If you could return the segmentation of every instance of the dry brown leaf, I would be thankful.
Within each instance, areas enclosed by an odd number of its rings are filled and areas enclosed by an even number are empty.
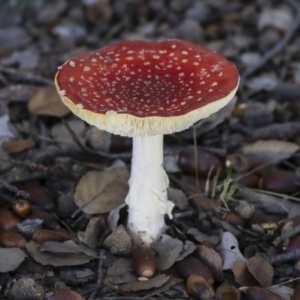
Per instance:
[[[35,142],[30,136],[29,138],[20,140],[14,140],[6,141],[2,143],[2,148],[8,153],[18,153],[31,148],[35,146]]]
[[[97,257],[95,254],[91,256],[89,253],[84,253],[83,251],[79,252],[78,251],[74,252],[55,253],[51,251],[48,251],[44,248],[45,251],[41,251],[41,247],[32,241],[26,244],[26,250],[30,253],[34,260],[44,265],[50,265],[58,267],[59,266],[68,266],[79,265],[84,264]],[[57,246],[53,246],[55,247],[52,250],[58,247]]]
[[[76,205],[80,208],[87,214],[95,214],[109,212],[116,208],[123,203],[128,192],[128,187],[129,171],[124,167],[114,167],[114,168],[100,172],[93,171],[89,172],[82,177],[77,185],[74,197]]]
[[[197,245],[195,253],[200,260],[207,265],[212,272],[216,280],[219,281],[222,279],[223,275],[222,259],[219,253],[217,252],[212,248],[208,248],[207,246],[203,245]]]
[[[35,115],[46,115],[58,117],[63,117],[69,113],[70,113],[70,111],[62,102],[54,86],[49,86],[45,87],[41,87],[34,96],[30,99],[28,105],[29,112]]]
[[[157,242],[154,246],[155,250],[159,253],[158,270],[165,270],[171,267],[177,260],[181,253],[183,249],[183,245],[182,241],[173,238],[165,234],[161,237],[163,238]]]
[[[268,140],[266,141],[258,141],[252,144],[248,144],[237,151],[245,156],[249,164],[250,165],[256,162],[269,163],[276,163],[280,161],[291,157],[300,147],[296,144],[284,141],[274,140]]]
[[[246,265],[250,273],[252,274],[262,287],[270,287],[272,283],[274,274],[274,270],[271,264],[259,255],[256,255],[252,257],[246,262]]]
[[[234,274],[235,279],[237,283],[238,283],[242,286],[255,286],[259,285],[259,284],[252,274],[249,271],[246,265],[246,263],[241,260],[236,260],[233,264],[231,268],[231,269]]]
[[[121,275],[126,272],[132,269],[132,264],[131,259],[121,258],[117,260],[113,262],[113,263],[107,270],[107,275],[110,276],[114,276]]]
[[[227,270],[231,268],[235,261],[238,260],[246,261],[246,260],[240,251],[238,242],[236,238],[231,232],[225,231],[222,235],[222,239],[220,244],[218,245],[217,249],[221,256],[223,261],[223,270]]]
[[[24,261],[27,256],[21,249],[17,248],[0,248],[0,258],[1,256],[0,265],[0,273],[5,273],[13,271],[18,268],[20,264]]]
[[[120,291],[125,293],[128,292],[134,292],[144,290],[148,290],[152,288],[156,288],[160,287],[169,281],[170,277],[165,275],[166,274],[161,274],[157,276],[146,281],[135,281],[127,283],[119,287]]]

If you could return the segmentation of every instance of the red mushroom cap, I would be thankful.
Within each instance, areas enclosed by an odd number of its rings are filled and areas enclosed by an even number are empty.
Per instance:
[[[60,67],[56,75],[56,86],[64,103],[69,107],[71,111],[90,124],[113,133],[128,136],[141,136],[171,133],[185,129],[200,119],[205,118],[225,105],[231,100],[236,91],[239,81],[239,75],[234,65],[226,59],[210,50],[181,40],[150,41],[125,41],[91,52],[80,55],[71,59]]]

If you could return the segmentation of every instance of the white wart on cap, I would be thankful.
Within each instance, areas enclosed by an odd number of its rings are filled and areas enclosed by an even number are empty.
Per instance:
[[[112,133],[127,136],[145,136],[171,133],[184,130],[200,119],[207,117],[227,104],[235,94],[239,81],[239,75],[234,65],[226,59],[212,51],[185,41],[176,40],[154,41],[138,41],[125,41],[91,52],[73,58],[60,67],[56,75],[56,86],[63,101],[73,113],[90,124]]]

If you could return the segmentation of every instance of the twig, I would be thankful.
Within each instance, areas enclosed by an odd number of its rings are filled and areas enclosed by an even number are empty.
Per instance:
[[[71,135],[74,141],[83,152],[88,153],[92,153],[92,151],[91,151],[84,146],[79,139],[75,133],[69,125],[65,120],[62,120],[63,125],[65,126]]]
[[[289,252],[284,253],[267,258],[267,260],[271,263],[280,263],[292,260],[298,260],[300,257],[300,249],[296,249],[296,250]]]
[[[245,78],[251,75],[259,69],[264,65],[273,57],[282,51],[284,48],[288,43],[295,33],[300,25],[300,4],[296,2],[298,1],[292,0],[285,0],[297,13],[289,30],[287,30],[285,34],[281,40],[272,48],[267,52],[265,54],[259,62],[255,65],[251,66],[244,71],[241,75],[244,79]]]
[[[30,198],[30,195],[24,191],[22,190],[17,189],[16,187],[9,184],[9,183],[2,179],[0,179],[0,185],[4,186],[3,187],[11,192],[12,192],[18,196],[20,196],[26,199]]]
[[[88,300],[93,300],[96,294],[100,288],[102,284],[103,274],[103,267],[102,269],[104,258],[105,260],[106,256],[103,249],[101,249],[99,255],[98,272],[98,274],[96,286],[94,290],[91,294]]]
[[[54,85],[53,80],[48,79],[41,76],[26,72],[12,68],[1,67],[0,65],[0,72],[5,73],[11,75],[19,76],[21,79],[32,82],[48,85]]]

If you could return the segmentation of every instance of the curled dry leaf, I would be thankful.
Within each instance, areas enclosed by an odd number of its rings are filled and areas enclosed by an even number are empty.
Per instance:
[[[77,185],[74,197],[77,205],[80,209],[87,214],[93,214],[109,212],[116,208],[123,203],[128,192],[128,187],[129,171],[123,167],[114,167],[114,168],[100,172],[93,171],[89,172],[82,177]]]
[[[29,149],[34,147],[35,146],[35,142],[30,136],[29,138],[20,140],[12,140],[3,142],[2,146],[4,150],[8,153],[18,153]]]
[[[258,141],[254,143],[247,145],[238,150],[243,155],[247,158],[249,165],[250,165],[256,162],[267,163],[271,163],[275,164],[282,160],[289,158],[299,149],[299,146],[296,144],[284,141],[274,140],[269,140],[265,141]]]
[[[84,232],[81,231],[77,233],[79,241],[87,245],[92,248],[94,248],[97,246],[99,234],[100,234],[100,230],[102,229],[100,225],[101,223],[101,217],[95,217],[91,218]]]
[[[256,255],[252,257],[246,262],[246,265],[249,271],[256,279],[262,287],[267,287],[271,286],[273,279],[274,274],[274,270],[271,264],[259,255]]]
[[[241,260],[236,260],[233,264],[231,268],[232,271],[234,275],[236,282],[240,284],[242,286],[252,286],[259,285],[257,281],[254,277],[249,271],[247,267],[245,262]]]
[[[223,276],[222,259],[219,253],[217,252],[212,248],[208,248],[207,246],[203,245],[197,245],[195,253],[200,260],[207,265],[212,272],[216,280],[219,281],[221,280]]]
[[[27,243],[26,246],[27,251],[31,254],[34,260],[44,265],[51,265],[56,267],[61,266],[71,266],[84,264],[97,257],[96,252],[86,246],[85,250],[83,245],[78,245],[71,241],[64,242],[67,244],[62,243],[54,242],[46,242],[43,246],[43,248],[31,241],[32,242]],[[63,244],[67,247],[59,247]],[[78,246],[72,246],[72,243]]]
[[[46,87],[41,87],[37,92],[29,101],[28,106],[28,110],[34,115],[45,115],[57,117],[63,117],[69,113],[70,112],[68,108],[63,104],[54,86],[48,86]]]
[[[164,234],[161,240],[158,241],[154,246],[154,247],[159,254],[158,267],[159,270],[165,270],[171,267],[176,262],[182,251],[183,247],[183,243],[179,240],[171,237],[165,234]]]
[[[191,228],[187,230],[187,234],[192,235],[195,240],[201,243],[205,241],[209,241],[213,243],[215,245],[219,243],[220,239],[220,238],[219,234],[214,234],[208,235],[200,231],[196,228]]]
[[[239,249],[238,241],[237,240],[233,234],[229,232],[224,232],[222,236],[222,239],[220,245],[218,245],[217,249],[221,256],[223,260],[223,270],[231,269],[235,261],[238,260],[246,261],[246,260],[242,254]]]
[[[120,291],[125,293],[130,292],[134,292],[144,290],[148,290],[154,288],[158,288],[160,287],[169,281],[170,277],[165,275],[166,274],[161,274],[157,276],[146,281],[135,281],[127,283],[121,286],[120,287]]]
[[[107,270],[107,275],[112,276],[122,275],[123,273],[128,272],[131,268],[132,270],[132,263],[130,259],[121,258],[117,260],[113,262],[113,263]]]
[[[19,267],[19,266],[24,260],[27,256],[21,249],[17,248],[0,248],[0,258],[1,256],[0,263],[0,273],[4,273],[13,271]]]

